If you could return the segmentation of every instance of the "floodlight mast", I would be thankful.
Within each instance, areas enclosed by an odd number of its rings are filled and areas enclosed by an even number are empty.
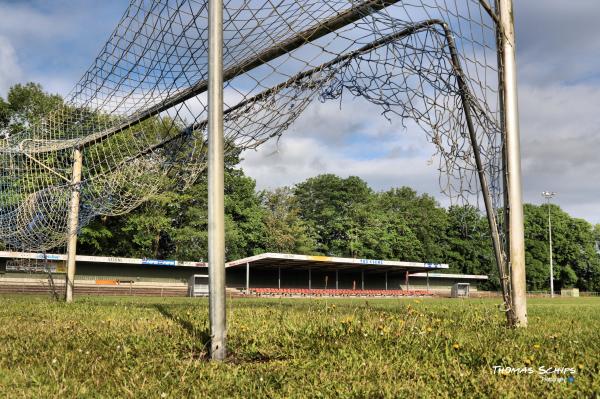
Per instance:
[[[549,250],[550,272],[550,292],[551,298],[554,298],[554,294],[553,261],[553,256],[552,235],[551,212],[550,201],[556,194],[555,192],[543,191],[542,196],[547,200],[548,212],[548,218],[549,240]]]
[[[211,342],[211,348],[210,353],[212,360],[223,361],[226,356],[225,254],[224,229],[224,170],[223,95],[223,0],[209,0],[209,33],[208,110],[208,240],[209,266],[209,311]]]
[[[505,165],[507,195],[505,207],[505,212],[509,212],[508,219],[508,262],[510,269],[511,283],[512,311],[515,319],[513,322],[516,327],[527,327],[525,263],[524,224],[522,190],[519,119],[518,108],[516,56],[513,4],[512,0],[496,0],[496,5],[499,17],[498,34],[501,54],[501,100],[504,131]]]

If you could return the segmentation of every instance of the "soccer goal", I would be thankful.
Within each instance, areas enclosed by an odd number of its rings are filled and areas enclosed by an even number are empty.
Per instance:
[[[0,237],[12,248],[42,251],[62,245],[67,245],[67,300],[72,299],[77,232],[96,216],[126,214],[154,193],[172,185],[184,188],[209,166],[209,196],[211,284],[211,319],[218,313],[224,330],[224,303],[222,197],[222,157],[229,152],[254,148],[283,135],[309,104],[358,97],[379,107],[382,118],[412,123],[426,135],[437,156],[441,190],[455,202],[481,201],[486,212],[509,325],[526,325],[523,229],[512,0],[132,0],[110,37],[62,106],[18,132],[6,133],[0,144]]]

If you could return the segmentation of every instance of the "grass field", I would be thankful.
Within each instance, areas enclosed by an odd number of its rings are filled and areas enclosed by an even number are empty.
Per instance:
[[[75,304],[54,303],[44,297],[4,296],[0,313],[0,397],[146,397],[151,398],[210,397],[539,397],[600,397],[600,298],[529,300],[530,327],[525,330],[507,330],[496,300],[405,299],[399,300],[299,300],[235,299],[228,303],[230,360],[222,364],[206,362],[207,322],[207,301],[202,299],[128,298],[79,297]],[[533,374],[494,373],[494,366],[532,367]],[[538,375],[539,368],[559,367],[574,368],[576,373]],[[565,377],[574,376],[574,381],[546,381],[543,377]]]

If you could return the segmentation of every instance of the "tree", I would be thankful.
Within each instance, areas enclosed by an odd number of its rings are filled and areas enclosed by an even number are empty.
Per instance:
[[[422,244],[411,228],[406,216],[411,213],[398,212],[398,197],[374,193],[364,180],[352,176],[345,179],[329,174],[312,177],[297,185],[294,190],[300,212],[300,217],[316,232],[317,249],[320,253],[330,255],[382,259],[397,259],[413,261],[423,261],[424,253]],[[418,222],[411,225],[416,226]]]
[[[549,269],[548,218],[547,210],[537,206],[529,204],[524,204],[525,248],[527,289],[533,291],[548,290],[550,274]]]
[[[184,192],[171,189],[155,195],[139,207],[128,214],[117,217],[105,217],[93,222],[87,227],[83,229],[79,239],[80,244],[80,253],[99,253],[122,256],[183,259],[190,260],[208,259],[208,228],[207,177],[203,173],[194,184]],[[264,252],[265,232],[263,221],[264,211],[257,193],[254,180],[244,175],[243,171],[234,167],[239,163],[239,151],[226,157],[225,184],[225,208],[226,258],[231,260]]]
[[[62,97],[45,93],[40,85],[32,82],[23,85],[17,84],[11,87],[8,92],[6,101],[0,98],[0,132],[4,132],[7,137],[11,135],[23,132],[29,127],[38,122],[49,113],[59,108],[63,103]]]
[[[372,191],[364,181],[357,177],[353,176],[344,179],[331,174],[326,174],[307,179],[294,187],[294,194],[297,198],[300,211],[300,216],[316,233],[317,244],[316,249],[321,254],[336,256],[349,256],[358,255],[352,249],[357,240],[357,233],[359,227],[353,222],[360,207],[369,204]]]
[[[552,223],[554,278],[559,287],[575,285],[582,290],[594,290],[600,288],[600,259],[596,250],[596,243],[593,226],[585,220],[573,218],[556,205],[545,204],[541,206],[526,204],[524,208],[525,212],[525,235],[527,274],[528,289],[533,290],[549,289],[549,261],[548,212],[550,208]],[[571,272],[575,272],[576,280]]]
[[[308,223],[300,218],[300,211],[297,200],[288,186],[282,188],[278,188],[273,191],[263,191],[261,194],[262,205],[265,211],[263,222],[265,226],[266,239],[265,248],[267,252],[310,254],[316,253],[316,244],[315,235]]]
[[[561,283],[561,287],[564,288],[572,288],[576,283],[578,281],[578,277],[575,271],[568,265],[559,270],[559,278]]]
[[[391,217],[403,220],[406,224],[407,229],[411,231],[419,242],[421,248],[418,254],[418,260],[424,262],[442,263],[446,261],[447,242],[446,231],[448,227],[448,216],[446,210],[441,208],[435,199],[427,194],[418,195],[416,191],[408,187],[393,188],[378,195],[378,206]]]
[[[447,246],[446,259],[450,266],[450,271],[468,274],[482,274],[490,276],[486,288],[497,289],[500,284],[492,250],[490,234],[487,220],[483,215],[480,210],[472,206],[451,206],[448,210]]]
[[[408,261],[423,261],[423,250],[422,245],[403,217],[404,216],[391,212],[387,212],[377,207],[377,199],[373,198],[369,203],[355,208],[353,215],[353,221],[354,238],[351,242],[353,254],[362,258],[399,260]]]

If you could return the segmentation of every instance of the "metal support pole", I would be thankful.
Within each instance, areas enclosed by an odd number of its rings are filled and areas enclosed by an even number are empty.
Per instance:
[[[385,289],[387,292],[388,288],[388,273],[386,270],[385,275]]]
[[[209,262],[209,311],[211,342],[211,359],[216,360],[223,360],[226,356],[226,320],[225,267],[224,216],[224,161],[223,116],[223,0],[209,0],[208,11],[209,66],[208,71],[208,240]]]
[[[430,290],[429,279],[429,273],[427,270],[426,274],[427,288],[427,292],[431,291]]]
[[[313,289],[312,288],[312,277],[311,270],[310,266],[308,270],[309,282],[309,290]]]
[[[71,194],[69,220],[69,226],[67,250],[67,268],[65,294],[65,298],[66,302],[73,302],[74,283],[76,264],[77,240],[80,200],[80,187],[82,168],[82,153],[79,148],[75,148],[73,152],[73,164],[71,186]]]
[[[522,193],[520,139],[518,109],[516,54],[513,7],[512,0],[497,0],[500,22],[500,37],[502,56],[502,85],[505,132],[508,202],[509,217],[508,262],[510,267],[511,283],[512,311],[515,317],[514,324],[521,327],[527,326],[526,294],[525,263],[524,224]]]
[[[278,270],[278,289],[281,289],[281,268],[279,265]]]
[[[339,288],[338,270],[337,269],[335,273],[336,279],[336,290],[340,289]]]
[[[405,290],[409,291],[409,285],[408,287],[409,281],[409,274],[408,270],[406,270],[405,275]]]
[[[250,284],[249,286],[250,277],[250,273],[249,262],[247,262],[246,265],[246,294],[250,294],[249,293]]]
[[[361,271],[361,290],[364,290],[364,271],[365,270]]]

